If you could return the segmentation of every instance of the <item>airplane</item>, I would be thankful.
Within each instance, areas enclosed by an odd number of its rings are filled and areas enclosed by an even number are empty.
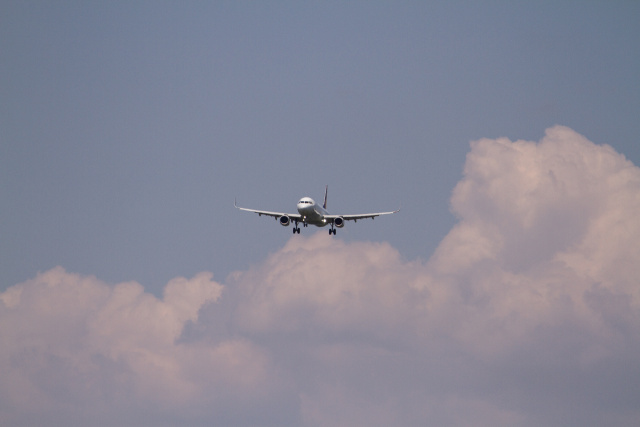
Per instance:
[[[352,220],[355,222],[360,219],[372,218],[382,215],[394,214],[400,210],[385,212],[350,215],[331,215],[326,211],[327,203],[327,196],[328,186],[325,186],[324,205],[319,205],[311,197],[304,197],[299,200],[297,204],[298,214],[292,214],[259,210],[249,209],[237,206],[236,201],[234,201],[234,206],[240,210],[256,213],[260,216],[264,215],[276,218],[282,226],[289,226],[292,222],[294,223],[293,234],[300,234],[300,229],[297,225],[301,222],[305,228],[309,223],[318,227],[330,226],[329,235],[336,235],[336,228],[343,228],[346,221]]]

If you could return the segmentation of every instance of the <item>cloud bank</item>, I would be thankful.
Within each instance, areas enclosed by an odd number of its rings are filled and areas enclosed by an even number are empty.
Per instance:
[[[293,237],[284,247],[250,270],[232,274],[222,285],[209,273],[170,281],[161,300],[148,293],[136,282],[111,285],[56,268],[0,293],[0,425],[272,425],[347,426],[430,425],[441,426],[638,425],[640,421],[640,215],[640,170],[609,146],[592,143],[567,127],[555,126],[538,142],[482,139],[471,144],[462,179],[453,191],[450,207],[459,220],[427,262],[406,260],[388,243],[346,242],[320,234]]]

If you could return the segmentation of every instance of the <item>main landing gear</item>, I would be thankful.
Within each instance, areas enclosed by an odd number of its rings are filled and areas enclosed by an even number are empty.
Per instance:
[[[295,221],[295,224],[293,230],[293,234],[300,234],[300,228],[298,226],[298,221]],[[307,225],[305,222],[304,224],[305,228]]]
[[[329,235],[332,235],[332,233],[335,237],[337,229],[336,231],[335,227],[334,229],[333,222],[331,225],[331,229],[329,231]]]

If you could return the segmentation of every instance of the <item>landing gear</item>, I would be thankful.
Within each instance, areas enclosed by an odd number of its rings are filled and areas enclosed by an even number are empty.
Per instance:
[[[298,221],[295,221],[295,224],[293,230],[293,234],[300,234],[300,228],[298,226]],[[306,224],[305,225],[306,227]]]
[[[329,231],[329,235],[333,235],[332,234],[335,236],[336,235],[336,231],[337,231],[334,227],[333,229],[333,225],[332,223],[332,227]]]

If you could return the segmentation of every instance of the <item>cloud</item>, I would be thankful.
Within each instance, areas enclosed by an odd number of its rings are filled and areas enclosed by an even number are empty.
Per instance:
[[[84,277],[56,268],[39,275],[34,279],[11,288],[1,295],[0,316],[1,411],[0,420],[3,425],[73,424],[150,425],[175,424],[182,418],[198,420],[201,412],[210,409],[224,414],[225,399],[236,394],[244,404],[267,389],[264,385],[270,374],[266,371],[267,357],[261,349],[241,338],[215,342],[184,344],[179,339],[185,326],[198,321],[198,312],[205,304],[215,304],[221,296],[222,286],[213,281],[211,273],[202,273],[191,279],[177,278],[167,284],[162,301],[144,291],[142,286],[133,282],[109,286],[92,277]]]
[[[232,274],[223,285],[212,280],[210,272],[171,281],[160,300],[132,282],[113,286],[56,268],[0,294],[0,423],[11,425],[60,425],[74,421],[87,425],[469,425],[636,425],[639,421],[640,288],[636,278],[640,276],[640,170],[609,146],[594,144],[567,127],[555,126],[538,142],[482,139],[471,144],[462,179],[453,191],[450,207],[459,220],[427,262],[405,260],[389,243],[345,242],[322,233],[293,237],[283,248],[249,270]]]

